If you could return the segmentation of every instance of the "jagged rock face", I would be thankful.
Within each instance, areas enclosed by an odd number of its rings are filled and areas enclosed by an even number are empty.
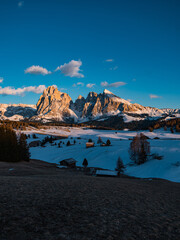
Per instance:
[[[0,104],[0,119],[21,120],[25,118],[29,118],[32,120],[41,120],[50,121],[52,120],[69,122],[76,121],[87,121],[93,119],[103,118],[105,116],[118,115],[135,114],[140,116],[142,115],[146,115],[150,117],[161,117],[164,115],[166,116],[174,114],[178,117],[180,113],[180,109],[162,109],[147,107],[137,104],[133,104],[125,100],[106,90],[102,93],[98,94],[94,92],[89,93],[86,99],[80,95],[73,104],[71,97],[68,94],[58,91],[58,89],[53,86],[51,86],[45,89],[38,102],[36,106],[34,105],[13,104],[13,105],[4,104]]]
[[[70,105],[72,104],[72,100],[70,96],[68,94],[58,91],[58,89],[53,86],[51,86],[46,89],[45,89],[38,102],[36,106],[37,106],[37,111],[38,115],[45,115],[49,117],[57,118],[61,118],[62,120],[67,117],[70,117],[71,115]]]
[[[75,110],[81,112],[80,116],[83,118],[84,117],[94,117],[98,115],[102,115],[107,114],[111,112],[133,112],[144,109],[143,108],[143,106],[139,105],[140,106],[133,104],[125,100],[118,97],[112,93],[107,90],[104,90],[103,94],[98,94],[94,92],[90,92],[87,97],[86,99],[82,98],[81,97],[76,100],[75,105]]]
[[[78,116],[82,118],[93,118],[97,116],[110,115],[112,112],[112,114],[125,113],[134,113],[136,112],[140,114],[144,113],[148,114],[150,113],[153,115],[158,114],[162,114],[167,112],[167,110],[163,110],[155,108],[148,107],[144,107],[141,105],[137,104],[133,104],[115,95],[107,90],[103,90],[105,91],[101,94],[98,94],[94,92],[90,92],[85,100],[82,96],[79,96],[75,103],[74,108],[77,112],[79,112]]]
[[[76,109],[78,112],[82,112],[84,107],[84,105],[86,102],[85,98],[80,95],[79,95],[74,104],[75,111]]]

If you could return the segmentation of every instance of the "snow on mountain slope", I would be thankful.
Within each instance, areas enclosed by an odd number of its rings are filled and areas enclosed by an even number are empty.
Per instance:
[[[161,109],[149,107],[145,107],[139,104],[130,102],[117,96],[108,90],[106,88],[103,93],[98,94],[94,92],[89,92],[86,98],[85,98],[80,95],[74,103],[70,96],[66,93],[60,92],[55,86],[51,86],[44,90],[38,101],[36,106],[32,105],[27,105],[23,104],[15,105],[0,104],[0,118],[2,119],[21,120],[25,118],[31,118],[31,120],[36,120],[45,122],[53,120],[57,121],[72,122],[87,122],[91,120],[95,120],[102,119],[107,117],[116,116],[123,116],[124,122],[136,121],[146,119],[152,120],[157,119],[163,117],[180,117],[180,109]]]
[[[12,121],[17,121],[21,120],[25,118],[30,118],[36,114],[36,107],[35,105],[19,104],[0,104],[0,119],[4,120],[5,119],[14,120]]]

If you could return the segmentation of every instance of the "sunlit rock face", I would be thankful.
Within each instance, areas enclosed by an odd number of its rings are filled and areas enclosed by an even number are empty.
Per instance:
[[[43,93],[40,97],[39,101],[37,103],[37,115],[38,113],[39,117],[43,117],[43,116],[56,119],[63,120],[68,117],[72,117],[74,114],[70,108],[71,103],[72,105],[72,100],[70,96],[66,93],[63,93],[57,90],[59,89],[55,88],[57,87],[51,86],[46,89],[45,89]]]
[[[171,116],[180,117],[180,109],[161,109],[149,107],[145,107],[139,104],[134,103],[134,104],[124,99],[117,96],[111,92],[105,89],[103,93],[98,94],[95,92],[89,92],[86,98],[80,95],[79,95],[77,99],[73,102],[70,96],[66,93],[60,91],[54,86],[49,86],[43,93],[40,97],[36,105],[16,104],[0,104],[0,119],[5,119],[14,120],[18,121],[27,118],[31,120],[44,121],[51,121],[51,120],[67,122],[77,122],[86,121],[103,118],[104,116],[109,117],[116,115],[120,116],[124,116],[128,114],[132,116],[130,121],[133,121],[133,117],[137,117],[136,120],[140,116],[142,120],[145,119],[151,119],[164,116]]]

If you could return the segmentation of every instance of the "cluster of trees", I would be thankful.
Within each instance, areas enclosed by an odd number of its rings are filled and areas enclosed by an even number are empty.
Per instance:
[[[12,128],[18,130],[24,130],[28,127],[31,126],[37,128],[38,128],[42,125],[40,123],[36,122],[23,121],[16,121],[4,120],[0,120],[0,124],[3,124],[10,128]]]
[[[153,125],[149,127],[149,129],[151,132],[155,129],[164,128],[165,131],[169,129],[170,129],[170,130],[173,134],[176,130],[176,132],[180,132],[180,118],[176,118],[172,119],[166,120],[161,121],[163,120],[159,121],[159,120],[155,122],[157,123],[151,124]]]
[[[46,136],[41,142],[41,146],[45,146],[46,143],[50,143],[51,144],[55,141],[59,139],[58,137],[54,136]],[[61,140],[58,144],[58,145],[59,148],[62,142]],[[37,138],[36,135],[32,138]],[[56,143],[53,145],[57,145]]]
[[[140,133],[141,134],[137,134],[133,139],[130,145],[129,154],[130,154],[130,158],[135,164],[139,165],[145,163],[148,159],[149,156],[151,156],[150,153],[150,144],[147,140],[147,138],[144,134]],[[117,175],[119,176],[120,174],[124,172],[125,168],[123,162],[120,157],[119,157],[117,161],[117,165],[115,170],[117,171]],[[156,155],[157,159],[160,160],[162,159],[162,156]]]
[[[5,125],[1,125],[0,128],[0,161],[9,162],[28,161],[29,161],[30,157],[29,149],[26,140],[26,135],[24,134],[20,134],[17,136],[15,132],[12,128],[8,127]]]

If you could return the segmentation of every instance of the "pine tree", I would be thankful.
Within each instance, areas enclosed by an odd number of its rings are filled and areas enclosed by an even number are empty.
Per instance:
[[[30,159],[30,155],[29,148],[26,141],[26,135],[22,133],[21,135],[20,133],[19,142],[18,140],[19,150],[19,157],[20,161],[29,161]]]
[[[85,157],[82,164],[86,170],[87,167],[88,165],[88,162],[86,158]]]
[[[20,134],[18,139],[15,132],[10,125],[10,127],[4,126],[6,125],[1,125],[0,128],[0,161],[10,162],[14,162],[23,161],[23,160],[28,161],[30,156],[29,151],[26,140],[26,135],[24,134]]]
[[[123,162],[120,157],[119,157],[117,161],[116,169],[115,169],[117,172],[118,177],[120,174],[121,173],[123,173],[125,169],[125,167],[123,163]]]
[[[97,142],[97,144],[101,144],[102,142],[102,140],[100,136],[99,135]]]
[[[106,145],[109,146],[111,145],[111,143],[109,139],[106,141]]]

